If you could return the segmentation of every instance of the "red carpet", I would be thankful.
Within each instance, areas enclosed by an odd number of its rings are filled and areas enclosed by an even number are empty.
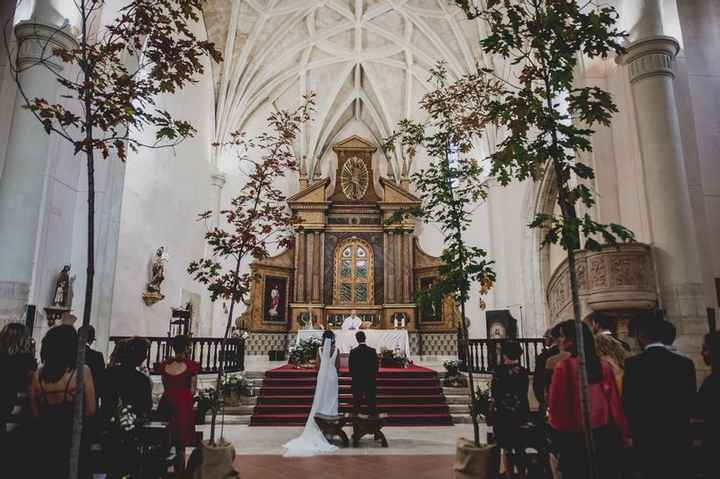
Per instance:
[[[388,414],[387,425],[408,426],[440,426],[451,425],[452,421],[446,401],[436,373],[432,370],[416,366],[400,369],[381,369],[377,381],[377,399],[379,412]],[[290,365],[286,365],[267,372],[250,422],[250,426],[304,426],[312,404],[317,373],[315,370],[297,369]],[[350,380],[347,369],[342,369],[340,373],[340,412],[351,412],[352,395],[350,389]]]

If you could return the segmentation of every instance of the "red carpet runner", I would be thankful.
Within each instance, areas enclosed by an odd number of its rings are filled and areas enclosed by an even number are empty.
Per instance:
[[[412,366],[402,369],[381,369],[377,381],[377,399],[379,412],[388,414],[387,425],[406,426],[437,426],[452,425],[452,420],[437,374],[432,370],[416,366]],[[298,369],[287,365],[266,372],[265,376],[250,423],[251,426],[301,426],[305,424],[312,404],[316,379],[316,370]],[[348,370],[340,370],[340,412],[350,412],[352,400]]]

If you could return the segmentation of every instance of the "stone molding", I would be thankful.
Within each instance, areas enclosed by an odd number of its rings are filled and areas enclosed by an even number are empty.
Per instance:
[[[679,51],[679,44],[674,38],[665,36],[655,36],[636,41],[627,47],[627,53],[622,57],[621,62],[629,66],[630,83],[634,83],[648,77],[661,76],[666,76],[674,78],[673,65],[674,59]]]
[[[576,263],[580,298],[586,314],[591,311],[619,312],[640,311],[649,309],[657,305],[657,288],[650,246],[639,243],[626,243],[596,251],[579,250],[576,254]],[[561,319],[569,319],[572,315],[572,306],[568,265],[566,259],[552,274],[547,290],[547,299],[553,323]]]
[[[27,21],[15,25],[15,35],[18,43],[17,66],[20,70],[32,67],[37,64],[42,63],[57,72],[62,71],[64,66],[63,62],[54,55],[53,49],[58,48],[70,49],[79,47],[76,39],[60,28]]]

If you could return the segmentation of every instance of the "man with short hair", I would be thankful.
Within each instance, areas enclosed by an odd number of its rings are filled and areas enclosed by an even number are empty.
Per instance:
[[[376,396],[376,380],[378,372],[378,362],[377,353],[374,348],[369,347],[365,344],[366,336],[363,331],[358,331],[355,336],[359,346],[352,349],[349,355],[349,373],[352,379],[351,386],[353,398],[353,408],[354,414],[358,414],[363,403],[367,404],[369,415],[377,415]]]
[[[663,320],[653,316],[649,316],[639,321],[638,342],[644,351],[638,355],[627,359],[625,365],[623,399],[624,409],[630,425],[638,466],[646,479],[675,479],[687,476],[688,470],[687,458],[690,452],[690,414],[693,408],[696,391],[695,367],[692,360],[669,351],[663,341],[667,339],[667,328]]]
[[[546,393],[550,378],[551,371],[546,369],[547,360],[560,352],[557,343],[557,333],[556,328],[549,328],[545,333],[543,337],[545,349],[536,357],[535,366],[535,371],[533,375],[532,385],[535,396],[539,404],[539,409],[542,414],[546,409]]]
[[[86,343],[85,362],[91,370],[96,393],[96,398],[99,400],[103,393],[102,389],[106,367],[103,354],[91,348],[92,343],[95,341],[96,337],[95,328],[91,325],[87,325]],[[86,327],[84,326],[80,328],[80,332]]]

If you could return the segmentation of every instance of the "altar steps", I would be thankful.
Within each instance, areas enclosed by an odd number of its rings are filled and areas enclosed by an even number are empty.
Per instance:
[[[420,426],[449,425],[453,423],[451,413],[463,405],[453,404],[452,411],[445,397],[436,372],[425,368],[412,366],[407,368],[397,369],[382,368],[379,373],[377,383],[378,411],[389,414],[385,424],[392,426]],[[315,387],[317,371],[284,366],[267,372],[257,396],[250,421],[250,426],[301,426],[305,424],[311,408]],[[351,380],[346,370],[340,370],[340,413],[352,412]]]

